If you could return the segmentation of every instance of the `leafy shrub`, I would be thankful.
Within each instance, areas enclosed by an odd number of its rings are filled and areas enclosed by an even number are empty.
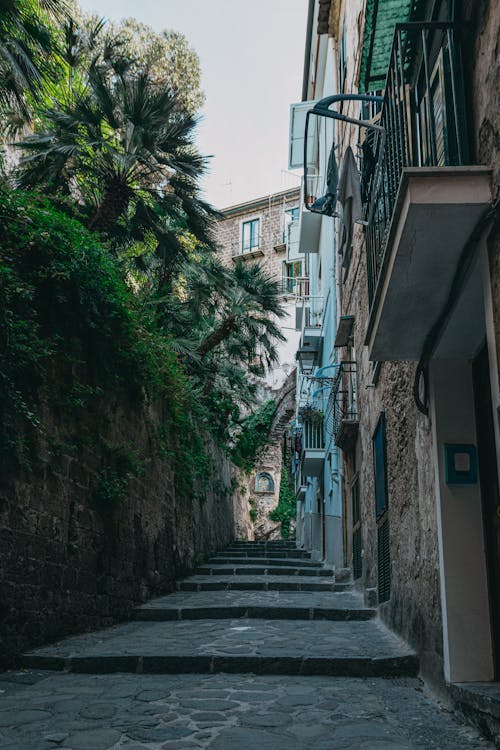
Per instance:
[[[250,472],[259,458],[260,453],[268,442],[269,433],[273,418],[276,411],[276,405],[274,400],[268,400],[261,405],[243,421],[242,429],[237,442],[233,450],[233,459],[234,463],[245,471]]]

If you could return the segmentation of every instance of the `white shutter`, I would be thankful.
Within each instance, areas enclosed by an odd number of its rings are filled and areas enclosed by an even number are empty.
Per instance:
[[[289,160],[288,169],[294,169],[303,168],[303,157],[306,117],[307,111],[315,105],[316,101],[307,101],[290,105],[290,126],[289,149]],[[309,121],[308,144],[308,166],[313,167],[317,166],[318,158],[318,139],[317,134],[318,118],[315,116],[311,116]]]

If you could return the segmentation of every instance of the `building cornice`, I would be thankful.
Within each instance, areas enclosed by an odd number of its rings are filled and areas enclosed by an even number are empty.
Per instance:
[[[251,211],[257,211],[265,209],[271,204],[275,204],[284,200],[300,200],[300,188],[297,187],[274,193],[254,199],[230,206],[219,210],[223,217],[227,218],[247,213]]]

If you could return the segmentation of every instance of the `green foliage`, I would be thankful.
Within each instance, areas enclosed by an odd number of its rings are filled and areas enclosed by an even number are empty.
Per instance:
[[[130,481],[133,477],[142,476],[144,472],[144,463],[134,448],[129,445],[118,445],[116,446],[103,446],[105,464],[99,474],[94,493],[95,499],[106,506],[111,507],[117,504],[125,495]]]
[[[86,18],[71,0],[69,13],[64,0],[12,0],[0,6],[0,109],[13,137],[24,127],[21,167],[0,188],[0,458],[15,459],[31,471],[61,459],[66,446],[91,447],[102,463],[93,494],[111,508],[124,495],[135,470],[120,452],[106,446],[86,415],[110,417],[110,394],[145,415],[164,409],[162,426],[150,425],[154,458],[171,462],[178,495],[203,498],[208,478],[216,488],[206,444],[209,435],[227,450],[241,424],[241,410],[255,403],[256,381],[276,359],[275,342],[283,338],[277,322],[283,315],[278,286],[260,267],[239,263],[229,270],[213,259],[215,211],[200,198],[199,180],[207,163],[194,146],[195,109],[201,101],[198,60],[184,38],[175,32],[157,34],[132,19],[110,27],[102,20]],[[267,439],[275,407],[271,401],[245,419],[234,458],[248,471]],[[50,446],[48,422],[53,417],[63,425],[81,418],[79,435],[59,433]],[[16,60],[10,53],[17,43],[24,47]],[[8,165],[0,152],[0,168],[7,171]],[[23,191],[13,190],[14,176]]]
[[[268,400],[261,405],[243,421],[242,429],[232,454],[234,463],[246,472],[250,472],[258,459],[260,453],[267,443],[269,436],[269,432],[276,409],[276,405],[274,400]]]
[[[296,514],[296,500],[291,478],[288,470],[284,464],[282,465],[280,488],[279,498],[277,507],[268,514],[272,521],[281,521],[281,535],[284,540],[290,538],[290,523]]]
[[[256,522],[258,518],[257,503],[256,499],[250,496],[249,500],[249,504],[250,508],[249,513],[250,520],[254,523]]]

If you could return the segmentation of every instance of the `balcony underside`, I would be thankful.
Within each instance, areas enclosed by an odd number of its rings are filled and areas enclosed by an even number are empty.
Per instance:
[[[371,311],[366,340],[371,361],[419,360],[427,334],[441,312],[446,301],[461,254],[476,224],[491,201],[490,170],[485,167],[436,167],[432,168],[409,168],[404,170],[391,223],[387,245]]]
[[[303,453],[303,457],[302,472],[303,476],[316,477],[320,476],[323,471],[323,467],[325,458],[325,452],[324,448],[320,448],[316,449],[306,448]]]
[[[321,347],[322,339],[322,332],[320,327],[309,327],[305,326],[302,334],[300,346],[302,350],[302,348],[318,351]]]
[[[359,421],[351,419],[342,419],[339,429],[335,437],[335,444],[347,453],[351,452],[354,448],[359,428]]]
[[[321,216],[305,210],[301,214],[299,241],[298,251],[302,254],[315,253],[319,253],[319,245],[321,226]]]
[[[305,485],[301,484],[296,489],[296,500],[297,502],[305,500],[307,488]]]
[[[245,260],[256,258],[264,256],[263,249],[258,248],[251,250],[242,252],[232,255],[233,263],[240,259]]]

